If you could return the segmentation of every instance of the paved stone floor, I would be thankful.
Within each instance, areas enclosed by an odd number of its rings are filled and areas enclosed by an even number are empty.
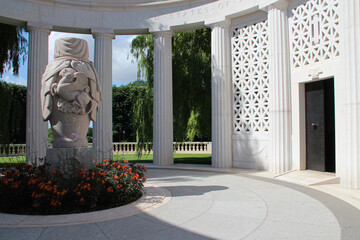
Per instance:
[[[327,239],[360,239],[360,210],[349,204],[333,196],[308,187],[295,184],[233,171],[199,171],[199,169],[155,169],[149,169],[147,184],[161,190],[157,199],[162,199],[162,203],[158,203],[144,211],[127,212],[122,215],[120,209],[116,215],[110,216],[116,210],[98,214],[99,218],[94,218],[87,214],[74,216],[65,215],[53,217],[62,223],[51,225],[45,223],[30,227],[26,223],[35,217],[24,218],[12,226],[4,224],[8,219],[9,223],[18,216],[10,217],[5,214],[0,214],[0,239],[140,239],[171,239],[259,239]],[[41,221],[42,217],[37,217],[37,222]],[[73,220],[79,218],[79,223]]]

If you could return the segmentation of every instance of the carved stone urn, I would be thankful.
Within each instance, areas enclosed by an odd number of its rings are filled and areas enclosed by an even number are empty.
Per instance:
[[[97,74],[94,65],[88,58],[89,54],[87,42],[85,40],[74,38],[63,38],[55,40],[55,46],[54,61],[47,66],[42,78],[41,98],[43,119],[50,122],[54,137],[53,148],[74,148],[88,147],[88,143],[86,137],[90,122],[96,120],[96,115],[101,98],[101,90]]]

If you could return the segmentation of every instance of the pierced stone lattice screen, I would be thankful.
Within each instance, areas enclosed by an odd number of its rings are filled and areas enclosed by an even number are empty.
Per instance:
[[[290,29],[291,35],[292,67],[300,67],[331,58],[339,55],[339,36],[338,29],[339,25],[338,0],[311,0],[306,3],[297,7],[292,10],[293,15]]]
[[[269,67],[268,38],[267,29],[268,23],[265,21],[246,27],[233,29],[232,44],[233,94],[233,109],[234,119],[233,117],[234,132],[248,131],[253,132],[265,132],[269,131],[269,81],[268,77]]]

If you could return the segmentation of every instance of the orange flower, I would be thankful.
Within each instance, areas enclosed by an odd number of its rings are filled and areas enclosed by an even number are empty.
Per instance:
[[[137,174],[133,176],[132,179],[134,180],[138,180],[139,179],[139,175]]]
[[[80,192],[76,192],[76,195],[80,196],[82,194]]]
[[[81,197],[80,202],[84,202],[85,200],[86,199],[82,198]]]
[[[108,159],[104,159],[103,162],[109,162],[109,160]]]
[[[113,176],[114,179],[117,180],[120,178],[117,176]]]
[[[108,193],[112,192],[111,193],[114,192],[113,187],[112,188],[111,186],[107,188],[107,192],[110,192]]]
[[[122,161],[125,163],[129,163],[129,161],[127,160]]]
[[[144,181],[148,179],[146,177],[142,177],[142,181],[143,179]]]

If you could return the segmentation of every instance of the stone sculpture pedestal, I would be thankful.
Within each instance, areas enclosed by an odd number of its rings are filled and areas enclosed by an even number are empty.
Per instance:
[[[50,164],[49,168],[51,172],[53,170],[58,170],[64,172],[65,176],[68,175],[70,176],[74,174],[78,168],[87,169],[92,169],[95,162],[95,156],[93,152],[92,148],[88,147],[89,148],[47,148],[46,155],[46,159],[45,163]]]

